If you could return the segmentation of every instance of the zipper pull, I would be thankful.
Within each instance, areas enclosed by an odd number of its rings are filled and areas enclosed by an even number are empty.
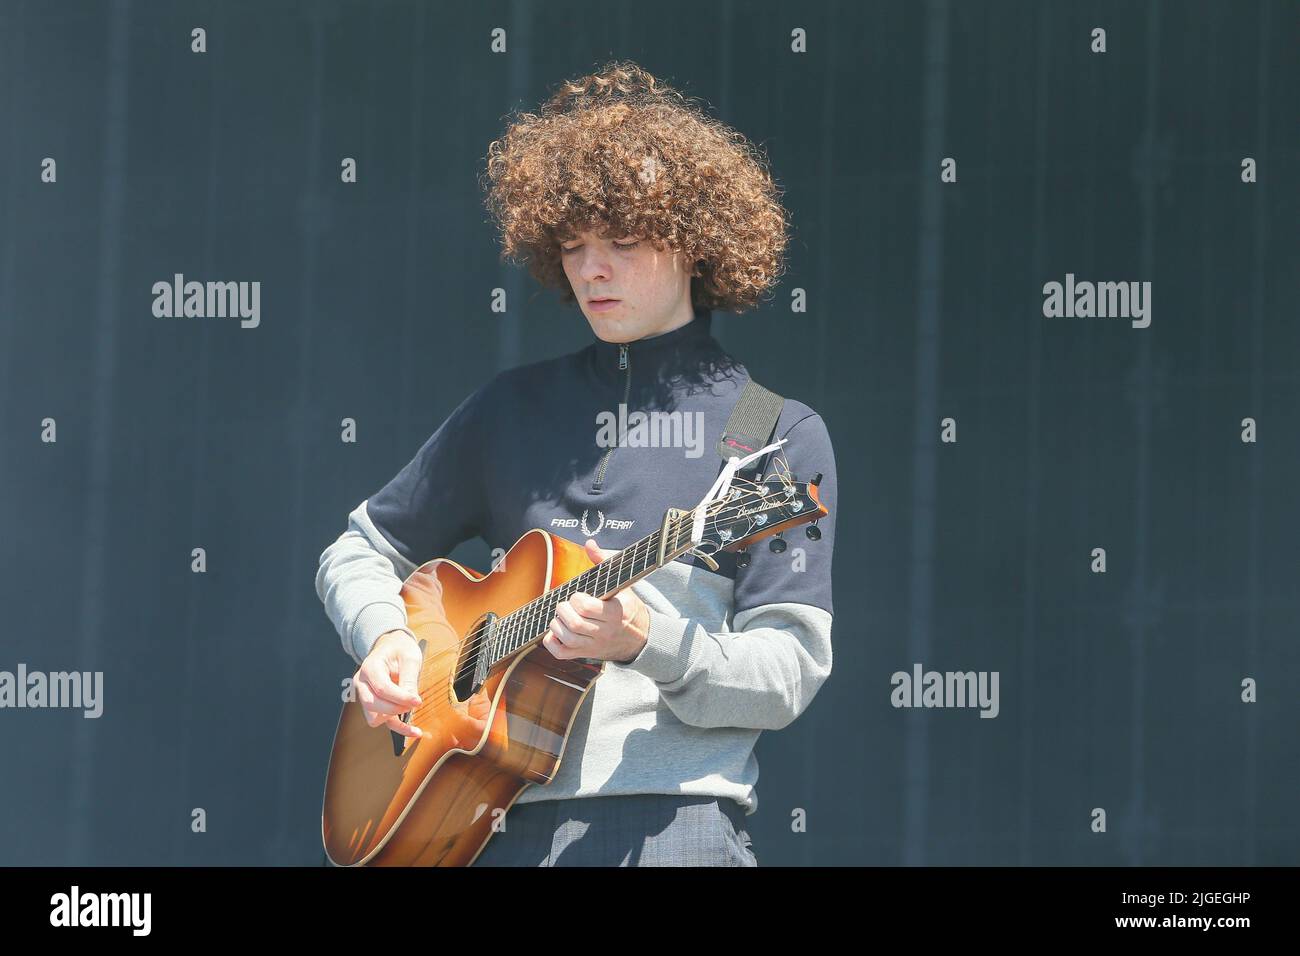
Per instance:
[[[619,363],[618,368],[621,370],[628,368],[628,345],[624,344],[620,345]]]

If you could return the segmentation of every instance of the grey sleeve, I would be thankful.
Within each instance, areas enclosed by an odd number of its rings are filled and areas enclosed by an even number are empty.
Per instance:
[[[791,602],[763,606],[735,615],[736,631],[711,633],[698,620],[666,614],[648,607],[650,624],[647,642],[640,654],[627,666],[655,680],[661,696],[681,722],[700,728],[731,727],[771,730],[784,729],[804,711],[832,671],[831,614],[820,607]]]
[[[830,514],[819,522],[821,540],[813,541],[795,533],[787,553],[772,553],[765,540],[751,550],[751,564],[737,572],[734,589],[733,630],[713,633],[688,613],[673,615],[651,608],[647,642],[637,657],[623,665],[655,680],[664,701],[683,722],[696,727],[784,728],[804,712],[832,670],[832,561],[837,510],[837,478],[833,449],[825,424],[815,413],[798,421],[786,431],[786,458],[796,478],[807,480],[820,471],[824,476],[818,491]]]
[[[495,389],[502,376],[498,375],[464,399],[432,434],[399,473],[361,503],[349,516],[347,530],[322,553],[315,588],[349,655],[360,664],[381,634],[394,629],[408,629],[406,611],[400,592],[403,581],[422,563],[445,555],[459,543],[480,534],[487,505],[483,492],[481,437],[492,425],[485,417],[495,399]]]
[[[347,529],[322,552],[315,580],[316,591],[341,640],[343,648],[359,666],[381,634],[391,630],[408,629],[405,605],[400,593],[403,581],[418,567],[397,552],[377,529],[368,514],[365,500],[349,516]]]

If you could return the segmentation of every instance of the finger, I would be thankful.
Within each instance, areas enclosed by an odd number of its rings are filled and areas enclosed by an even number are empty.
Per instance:
[[[557,619],[553,619],[548,627],[547,636],[543,641],[549,640],[553,646],[567,649],[569,641],[573,639],[572,634]]]
[[[569,653],[573,656],[589,656],[595,641],[595,637],[575,632],[561,622],[556,635]]]
[[[599,631],[599,622],[590,621],[574,609],[570,601],[564,601],[556,608],[556,620],[567,630],[570,635],[592,637]],[[569,643],[566,639],[565,644]]]
[[[374,727],[385,725],[406,736],[422,736],[418,733],[411,733],[408,724],[401,720],[400,716],[412,709],[409,705],[399,704],[377,698],[368,683],[361,681],[356,686],[357,698],[361,705],[364,718],[369,726]]]
[[[594,539],[587,539],[587,550],[596,560],[598,564],[617,552],[607,549],[602,548],[595,543]]]
[[[364,718],[367,724],[371,727],[377,727],[384,723],[390,716],[376,710],[373,703],[368,704],[364,703],[359,703]]]
[[[623,617],[623,606],[616,597],[612,597],[605,601],[592,594],[580,591],[568,598],[567,604],[572,605],[575,610],[585,618],[600,620],[616,620]]]
[[[417,738],[422,736],[422,731],[416,726],[401,720],[398,716],[388,717],[384,723],[391,729],[404,736]]]
[[[422,699],[418,691],[418,687],[422,661],[420,657],[413,655],[403,656],[400,665],[400,675],[398,684],[406,699],[411,702],[412,706],[418,706]]]
[[[564,646],[555,635],[552,631],[548,630],[541,643],[555,659],[567,659],[573,656]]]
[[[375,697],[370,703],[362,705],[364,710],[383,716],[391,716],[403,714],[413,709],[410,705],[396,703]]]
[[[400,714],[412,709],[413,705],[398,701],[389,700],[377,693],[367,681],[363,680],[356,685],[356,696],[365,711],[386,715]]]
[[[567,659],[587,655],[590,647],[590,640],[574,634],[561,624],[553,626],[549,629],[547,638],[542,641],[557,659]]]
[[[421,704],[421,698],[414,688],[406,689],[394,682],[390,674],[391,665],[381,662],[368,669],[363,669],[366,678],[378,698],[404,705],[406,709]],[[399,673],[406,669],[399,657]],[[418,673],[418,663],[414,667]]]

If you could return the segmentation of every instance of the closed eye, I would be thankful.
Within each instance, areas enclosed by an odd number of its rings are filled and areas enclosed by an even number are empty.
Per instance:
[[[641,240],[636,240],[628,243],[614,243],[614,248],[622,250],[629,250],[641,244]],[[568,253],[581,248],[581,245],[570,247],[565,247],[561,246],[562,253]]]

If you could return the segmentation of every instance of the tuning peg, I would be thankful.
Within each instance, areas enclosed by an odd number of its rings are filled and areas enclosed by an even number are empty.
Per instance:
[[[822,535],[815,521],[806,526],[806,536],[812,540],[820,540]]]
[[[775,553],[783,553],[787,548],[787,542],[781,536],[782,532],[777,532],[772,538],[769,545],[771,551]]]
[[[747,550],[741,549],[736,554],[736,566],[740,568],[748,567],[751,557]]]

